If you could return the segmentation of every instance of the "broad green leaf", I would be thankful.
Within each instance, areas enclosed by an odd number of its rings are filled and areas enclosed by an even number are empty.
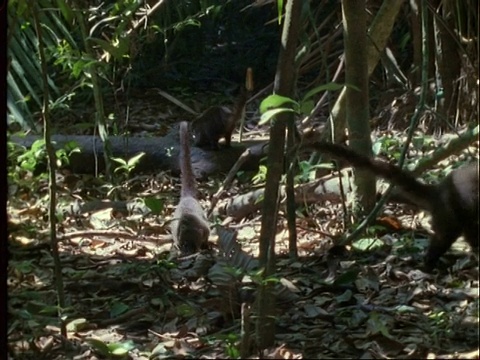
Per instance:
[[[364,238],[356,241],[352,243],[352,247],[357,250],[364,251],[370,250],[381,247],[385,244],[380,240],[375,238]]]
[[[60,9],[61,12],[66,21],[70,23],[74,17],[73,11],[71,6],[67,5],[65,0],[57,0],[57,4]]]
[[[112,157],[111,160],[112,160],[120,164],[120,165],[127,166],[127,161],[121,158],[116,158]]]
[[[98,339],[92,338],[88,339],[85,340],[91,345],[93,349],[99,353],[101,355],[106,357],[110,354],[110,350],[106,343]]]
[[[180,304],[180,305],[176,307],[176,312],[179,316],[188,317],[194,316],[195,312],[195,311],[192,307],[187,304]]]
[[[128,52],[128,40],[124,39],[120,40],[115,44],[113,44],[107,41],[97,38],[89,38],[90,41],[99,45],[104,51],[109,53],[113,57],[117,60],[121,60]]]
[[[307,100],[301,102],[300,111],[301,114],[306,115],[310,114],[313,109],[314,109],[315,105],[313,101],[314,100]]]
[[[284,96],[274,94],[269,96],[262,101],[260,105],[260,111],[262,114],[269,110],[270,109],[274,109],[278,108],[283,105],[288,104],[292,104],[295,108],[299,108],[299,106],[298,102],[294,101],[294,100]]]
[[[153,215],[158,215],[163,211],[164,207],[164,201],[155,197],[151,196],[143,199],[144,203],[151,211]]]
[[[340,275],[334,280],[334,284],[339,285],[344,285],[353,283],[357,278],[359,273],[359,269],[355,269],[344,272]]]
[[[137,165],[140,160],[144,155],[145,157],[145,152],[140,152],[140,153],[136,155],[129,159],[127,163],[129,165],[127,166],[132,166]]]
[[[373,144],[372,149],[373,155],[378,156],[380,154],[382,147],[382,143],[377,141]]]
[[[67,331],[72,332],[82,331],[88,325],[88,321],[84,318],[77,318],[79,319],[75,319],[67,323],[66,327]]]
[[[283,1],[284,0],[277,0],[277,4],[278,20],[278,24],[281,25],[282,17]]]
[[[288,108],[279,108],[275,109],[269,110],[262,114],[260,119],[259,124],[260,125],[266,124],[268,122],[273,118],[280,113],[287,112],[295,113],[296,112],[292,109]]]
[[[335,297],[335,300],[339,303],[349,302],[351,299],[353,295],[352,291],[349,289],[344,292],[344,293],[340,295]]]
[[[307,93],[303,98],[303,101],[305,101],[312,97],[314,95],[320,92],[325,91],[331,91],[329,92],[341,90],[345,85],[332,82],[330,83],[324,84],[316,87],[309,91]]]
[[[135,343],[131,340],[128,340],[123,342],[117,343],[118,342],[108,344],[108,347],[112,355],[122,357],[128,354],[128,352],[136,347]]]
[[[385,315],[381,315],[376,312],[377,311],[373,311],[369,314],[369,318],[367,321],[366,326],[367,324],[367,329],[369,329],[371,334],[379,334],[379,333],[388,338],[390,337],[390,335],[388,329],[388,319]]]
[[[127,305],[121,302],[115,302],[110,308],[110,317],[114,318],[122,314],[131,308]]]

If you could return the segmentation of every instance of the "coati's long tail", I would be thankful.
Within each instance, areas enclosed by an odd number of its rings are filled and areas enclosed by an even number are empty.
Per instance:
[[[190,145],[190,133],[187,121],[180,122],[180,159],[181,181],[181,197],[185,197],[190,196],[196,198],[197,194],[196,183],[192,168],[191,162]]]
[[[245,115],[245,110],[246,104],[248,97],[248,90],[241,86],[240,93],[235,100],[231,113],[228,119],[227,130],[229,132],[233,132],[237,123],[241,122]]]
[[[430,210],[432,197],[435,196],[434,192],[435,186],[424,184],[417,180],[413,175],[406,171],[401,169],[397,166],[386,162],[374,159],[358,153],[344,146],[325,142],[317,142],[308,146],[320,152],[329,154],[333,157],[341,159],[351,164],[356,167],[368,170],[376,175],[381,177],[399,187],[407,198],[418,206],[426,210]]]
[[[253,80],[253,76],[252,69],[249,67],[246,72],[245,85],[240,87],[240,92],[235,101],[233,106],[232,113],[229,118],[227,126],[228,127],[227,131],[232,133],[235,127],[238,122],[242,122],[245,116],[246,106],[247,101],[250,96],[252,91],[254,87]]]

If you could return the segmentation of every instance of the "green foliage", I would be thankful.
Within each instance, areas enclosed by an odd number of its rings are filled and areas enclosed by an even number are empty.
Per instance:
[[[282,0],[277,0],[277,20],[279,25],[281,25],[282,17],[283,5],[284,1]]]
[[[45,142],[43,139],[35,140],[29,150],[23,147],[20,147],[10,142],[8,143],[9,151],[9,158],[15,163],[19,165],[21,169],[32,172],[38,171],[39,167],[43,167],[47,160]],[[63,148],[56,150],[56,164],[58,168],[70,164],[70,156],[74,153],[80,152],[79,144],[74,141],[70,141],[65,144]]]
[[[371,334],[377,334],[382,335],[386,338],[391,338],[391,334],[389,333],[388,328],[391,327],[390,317],[379,313],[373,310],[369,315],[366,325],[367,331]]]
[[[252,181],[254,185],[257,185],[265,182],[266,181],[267,167],[264,165],[260,165],[257,174],[253,176]]]
[[[73,141],[68,141],[70,142],[65,143],[64,147],[56,151],[57,167],[61,167],[70,164],[70,157],[75,153],[80,153],[81,151],[79,146],[77,142]]]
[[[380,239],[376,238],[362,238],[352,243],[352,247],[356,250],[363,251],[369,251],[383,247],[384,243]]]
[[[280,283],[280,278],[275,274],[265,277],[263,269],[257,269],[259,270],[254,270],[249,272],[249,275],[253,283],[254,283],[260,286],[267,286],[265,285],[270,284],[274,285]]]
[[[176,313],[180,316],[187,318],[191,317],[195,315],[195,309],[191,306],[189,304],[183,303],[185,304],[180,304],[180,305],[176,307]]]
[[[428,136],[428,135],[423,134],[420,136],[416,136],[412,137],[412,139],[411,144],[418,150],[422,150],[432,149],[436,146],[436,142],[434,138],[432,136]]]
[[[117,173],[117,172],[121,173],[126,177],[128,178],[132,171],[136,168],[143,156],[145,156],[145,152],[140,152],[140,153],[127,160],[125,160],[121,158],[111,158],[113,161],[119,164],[115,169],[114,172]]]
[[[225,352],[228,357],[234,359],[240,358],[240,353],[237,344],[239,340],[239,338],[237,334],[231,333],[223,336],[219,336],[219,340],[223,340]]]
[[[164,209],[164,201],[161,199],[156,198],[152,196],[151,197],[147,197],[143,199],[142,200],[147,207],[151,210],[152,214],[156,215],[160,215]]]
[[[35,141],[29,149],[23,148],[24,152],[20,155],[18,155],[14,161],[14,165],[19,165],[22,170],[28,171],[33,173],[40,166],[45,164],[47,160],[47,156],[45,148],[45,141],[42,139]],[[9,154],[10,157],[14,155],[19,149],[18,147],[17,150]]]
[[[300,161],[298,165],[300,170],[300,174],[295,177],[295,183],[303,183],[311,181],[315,180],[317,168],[318,169],[325,168],[329,169],[333,169],[333,165],[329,163],[316,164],[312,164],[308,161]]]
[[[271,44],[268,49],[250,46],[252,41],[265,38],[264,33],[276,34],[277,30],[265,26],[265,20],[250,11],[238,11],[245,6],[236,2],[215,0],[166,2],[160,6],[147,7],[145,2],[134,0],[101,2],[96,6],[88,6],[88,2],[70,2],[62,0],[28,2],[24,0],[8,2],[8,53],[9,63],[7,79],[8,89],[7,96],[8,124],[18,123],[25,130],[36,129],[36,119],[41,110],[43,97],[37,34],[33,27],[32,10],[39,14],[48,66],[48,83],[51,101],[49,105],[51,111],[58,105],[57,110],[73,110],[77,104],[90,105],[93,100],[91,88],[100,85],[102,94],[111,94],[120,87],[128,89],[133,80],[148,82],[148,86],[159,84],[153,76],[163,80],[183,76],[187,79],[186,84],[191,87],[192,72],[196,79],[215,76],[211,69],[216,69],[222,74],[231,71],[236,74],[244,73],[238,69],[250,60],[244,60],[244,55],[259,62],[259,66],[269,68],[265,63],[275,61],[270,48],[279,46]],[[235,47],[244,44],[248,49],[236,62],[234,70],[230,61],[221,61],[205,70],[199,69],[198,63],[207,64],[213,59],[219,59],[231,53],[233,43],[231,39],[235,39]],[[244,19],[253,19],[255,26],[250,22],[245,31],[235,24],[245,23]],[[93,67],[100,80],[96,86],[89,70]],[[162,69],[168,64],[172,70],[166,75]],[[271,14],[262,10],[265,16]],[[175,85],[183,85],[176,80]]]
[[[122,302],[121,302],[116,301],[112,303],[110,307],[110,317],[113,318],[117,317],[122,314],[129,310],[130,308],[129,306]]]
[[[32,11],[38,11],[38,7],[45,6],[48,10],[38,12],[43,34],[43,42],[47,49],[55,48],[60,39],[73,43],[71,33],[64,25],[57,12],[53,11],[51,2],[41,1],[30,3],[23,1],[11,1],[8,5],[8,20],[9,24],[8,43],[8,57],[11,65],[8,69],[7,80],[8,91],[7,95],[8,123],[18,123],[25,129],[37,129],[32,115],[41,109],[43,94],[40,58],[38,54],[38,44],[37,35],[32,26]],[[52,71],[49,75],[48,81],[49,90],[53,98],[63,96],[62,92],[56,84]],[[47,60],[51,62],[51,57]]]
[[[78,94],[76,88],[91,88],[93,84],[88,69],[95,64],[97,73],[111,84],[116,75],[112,65],[110,59],[118,61],[129,57],[131,36],[126,36],[133,24],[132,20],[141,2],[131,0],[115,3],[98,8],[74,9],[75,5],[62,0],[52,1],[37,1],[34,6],[25,7],[25,1],[9,2],[9,35],[11,39],[8,50],[12,65],[8,73],[8,97],[9,123],[17,122],[25,129],[34,128],[32,114],[41,108],[43,94],[40,73],[40,60],[38,56],[30,56],[38,53],[37,33],[32,29],[31,11],[38,11],[42,27],[43,39],[46,49],[47,61],[54,71],[50,71],[48,82],[53,100],[50,105],[50,111],[55,110],[55,104],[62,104],[64,108],[69,108],[68,103]],[[88,13],[91,27],[89,39],[83,39],[78,24],[79,11]],[[97,51],[94,57],[90,56],[84,51],[82,45],[91,40]],[[82,39],[84,43],[77,44],[77,39]],[[56,84],[61,83],[62,91]],[[103,38],[96,38],[97,34]]]
[[[277,115],[284,112],[299,113],[301,107],[299,103],[287,97],[282,96],[274,94],[269,96],[262,101],[260,105],[261,118],[258,125],[262,125],[268,122]],[[284,105],[289,105],[292,107],[284,107]]]
[[[18,156],[17,161],[21,168],[25,170],[33,172],[35,170],[39,163],[45,163],[46,159],[45,141],[42,139],[40,139],[35,141],[29,149],[25,149],[25,151],[22,155]]]
[[[454,332],[452,326],[450,316],[447,312],[443,311],[436,311],[429,314],[428,316],[430,331],[430,333],[435,340],[437,341],[446,336],[450,336]]]
[[[403,143],[401,138],[397,137],[386,136],[382,136],[377,138],[372,146],[373,153],[374,157],[383,154],[398,161],[400,159],[402,148]]]
[[[111,358],[127,358],[129,351],[135,349],[136,346],[132,340],[122,341],[124,342],[118,342],[108,343],[108,344],[101,340],[92,338],[86,340],[98,354],[104,357]]]
[[[296,101],[287,97],[274,94],[269,96],[262,101],[260,105],[261,118],[258,124],[262,125],[268,122],[280,113],[289,112],[300,115],[308,115],[312,110],[314,106],[311,98],[318,93],[324,91],[337,91],[341,89],[345,86],[348,86],[352,88],[357,88],[350,85],[343,85],[335,83],[322,84],[307,92],[303,98],[299,101]]]

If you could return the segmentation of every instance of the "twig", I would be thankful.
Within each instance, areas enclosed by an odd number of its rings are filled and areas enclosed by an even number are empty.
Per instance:
[[[246,149],[241,155],[231,169],[228,174],[222,186],[218,190],[211,198],[211,205],[207,215],[209,218],[219,199],[225,192],[230,186],[235,176],[241,167],[248,159],[251,154],[250,149]]]
[[[169,94],[159,89],[157,89],[155,90],[159,93],[158,94],[170,101],[184,110],[196,116],[198,115],[198,113],[182,102],[176,98]]]
[[[90,237],[100,236],[110,238],[122,238],[131,240],[135,240],[139,239],[139,235],[127,232],[121,231],[99,230],[87,230],[85,231],[78,231],[72,232],[59,236],[59,241],[72,240],[70,239],[81,237],[87,237],[92,238]],[[152,238],[154,242],[159,244],[163,244],[171,242],[171,236],[166,236],[162,239]],[[142,236],[142,240],[149,240],[151,239],[146,239]]]

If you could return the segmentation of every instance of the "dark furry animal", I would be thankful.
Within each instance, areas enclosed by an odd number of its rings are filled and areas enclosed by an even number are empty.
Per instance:
[[[194,142],[196,146],[216,150],[220,149],[218,143],[221,138],[225,138],[225,147],[231,147],[231,137],[237,123],[240,120],[245,116],[245,107],[248,96],[248,92],[243,86],[241,91],[235,102],[232,110],[223,106],[214,106],[209,108],[198,117],[192,121],[191,126],[192,133],[194,137]]]
[[[412,174],[394,165],[362,155],[343,146],[330,143],[320,142],[308,146],[318,151],[346,161],[356,167],[368,170],[400,188],[403,196],[417,206],[431,213],[433,234],[425,258],[425,264],[428,270],[434,268],[438,260],[462,234],[466,241],[474,248],[478,248],[479,244],[479,170],[478,161],[453,170],[450,174],[437,184],[425,184],[416,179]]]
[[[174,218],[171,223],[171,230],[175,245],[183,255],[191,254],[203,248],[207,247],[210,230],[209,225],[204,212],[196,197],[197,195],[196,183],[192,169],[190,155],[190,135],[187,121],[180,123],[180,151],[181,189],[181,195],[180,200],[174,212]]]

